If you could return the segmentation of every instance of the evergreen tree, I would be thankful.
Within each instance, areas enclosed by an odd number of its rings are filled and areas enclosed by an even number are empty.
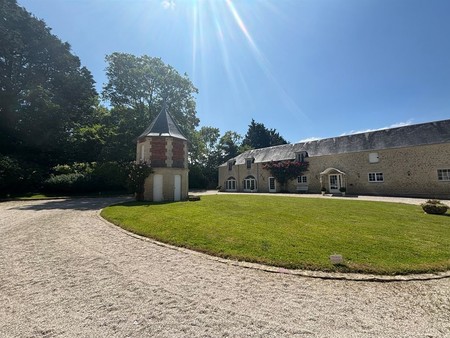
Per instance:
[[[241,145],[246,149],[256,149],[285,144],[289,143],[274,129],[267,129],[263,123],[257,123],[252,119],[247,132]]]

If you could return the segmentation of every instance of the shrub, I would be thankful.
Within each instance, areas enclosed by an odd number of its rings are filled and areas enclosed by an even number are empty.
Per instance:
[[[57,193],[74,193],[89,192],[93,191],[93,187],[90,183],[90,177],[80,173],[68,173],[70,174],[52,175],[44,182],[44,189],[46,192]]]
[[[446,213],[449,208],[449,207],[438,200],[429,200],[422,204],[421,205],[423,210],[428,214],[437,214],[441,215]]]
[[[24,160],[20,158],[16,158],[9,156],[0,155],[0,196],[7,196],[8,194],[15,193],[30,192],[39,189],[42,182],[44,169],[35,163]]]
[[[92,175],[93,184],[95,184],[99,190],[106,191],[114,191],[125,190],[127,187],[127,180],[128,174],[126,166],[122,164],[115,162],[106,162],[102,163],[98,163],[93,170]]]
[[[52,173],[49,178],[45,181],[43,187],[45,192],[71,194],[112,191],[125,191],[127,184],[127,167],[116,162],[109,162],[101,163],[91,162],[79,163],[77,162],[72,164],[66,164],[58,165],[52,168]]]
[[[138,201],[144,199],[144,192],[145,188],[144,186],[146,178],[154,171],[145,161],[140,161],[138,162],[131,162],[128,169],[128,186],[131,192],[135,193],[135,197]]]

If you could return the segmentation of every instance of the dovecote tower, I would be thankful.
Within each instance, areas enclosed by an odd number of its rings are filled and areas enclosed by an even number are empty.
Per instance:
[[[154,172],[145,180],[145,186],[144,199],[150,201],[158,202],[163,201],[179,201],[188,199],[188,143],[186,138],[181,132],[168,110],[166,102],[158,115],[147,129],[138,137],[136,157],[137,161],[145,161],[150,164]]]

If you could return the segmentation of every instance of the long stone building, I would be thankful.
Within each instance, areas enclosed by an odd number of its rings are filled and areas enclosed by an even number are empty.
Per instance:
[[[331,194],[339,194],[344,187],[347,194],[354,195],[360,194],[394,196],[409,196],[450,199],[450,120],[439,121],[337,137],[301,143],[283,145],[247,151],[219,166],[219,183],[222,191],[253,192],[280,192],[282,188],[275,178],[263,167],[266,162],[287,160],[308,162],[308,169],[300,176],[288,182],[284,188],[291,193],[301,192],[320,193],[322,189]]]

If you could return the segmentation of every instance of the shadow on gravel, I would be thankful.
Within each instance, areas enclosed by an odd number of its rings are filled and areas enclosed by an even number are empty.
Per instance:
[[[130,197],[109,197],[107,198],[78,198],[59,200],[37,201],[30,201],[28,204],[17,207],[10,208],[17,210],[33,210],[37,211],[42,210],[50,210],[54,209],[67,210],[98,210],[110,205],[122,202],[130,201],[133,199]]]

